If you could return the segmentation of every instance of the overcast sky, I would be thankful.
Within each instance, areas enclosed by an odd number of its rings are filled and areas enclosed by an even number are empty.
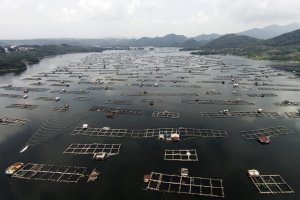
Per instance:
[[[204,33],[232,33],[255,27],[261,27],[272,24],[284,25],[294,22],[300,22],[300,0],[0,0],[0,39],[55,38],[67,37],[70,38],[95,38],[118,37],[126,38],[148,36],[162,36],[170,33],[183,34],[187,36],[195,36]]]

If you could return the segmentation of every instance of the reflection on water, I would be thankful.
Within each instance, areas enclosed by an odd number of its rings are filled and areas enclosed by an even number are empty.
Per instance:
[[[217,112],[222,110],[237,111],[255,111],[259,108],[281,114],[296,111],[297,107],[278,107],[272,103],[284,101],[299,101],[299,92],[287,91],[267,91],[278,95],[271,97],[250,97],[246,94],[259,94],[265,92],[258,89],[254,82],[299,86],[299,79],[289,79],[294,74],[286,72],[276,72],[272,69],[268,69],[271,62],[263,61],[254,61],[239,57],[229,56],[211,56],[207,57],[193,56],[186,52],[180,52],[176,49],[157,49],[153,51],[110,51],[94,54],[73,54],[44,59],[39,64],[29,67],[27,71],[19,75],[8,74],[0,77],[0,86],[8,85],[31,88],[50,88],[45,92],[29,92],[27,99],[8,98],[2,97],[0,102],[1,116],[15,118],[29,119],[31,123],[22,127],[0,126],[0,165],[3,172],[9,164],[17,161],[67,165],[86,166],[91,170],[95,168],[102,172],[96,182],[87,184],[83,181],[77,184],[70,184],[20,180],[1,175],[1,183],[0,199],[90,199],[94,198],[115,199],[196,199],[205,197],[190,196],[144,191],[143,175],[153,171],[176,175],[181,167],[189,168],[191,176],[218,178],[224,179],[225,199],[269,199],[269,196],[260,195],[246,175],[247,170],[255,168],[265,174],[280,174],[290,185],[295,190],[294,194],[272,196],[272,199],[297,199],[300,187],[298,170],[300,166],[299,155],[299,119],[281,118],[202,118],[200,112]],[[103,127],[135,129],[185,127],[204,129],[220,129],[229,131],[229,138],[197,138],[176,143],[159,141],[155,138],[144,139],[97,137],[71,135],[72,130],[86,123],[91,127]],[[122,143],[120,154],[111,158],[104,162],[98,162],[85,155],[67,155],[61,153],[72,143]],[[261,145],[256,141],[243,140],[239,131],[284,125],[295,133],[273,138],[270,145]],[[165,149],[196,149],[199,162],[188,162],[164,161],[163,157]],[[89,111],[93,106],[100,106],[121,109],[142,110],[142,115],[118,114],[113,119],[107,118],[105,112]],[[194,100],[241,100],[253,102],[253,105],[188,104],[183,102]],[[180,113],[180,119],[152,118],[153,111],[167,111]],[[33,110],[5,108],[12,103],[38,105],[39,107]],[[50,91],[63,89],[67,91],[88,92],[87,94],[55,94]],[[42,101],[35,98],[60,96],[60,101]],[[53,107],[69,105],[69,110],[65,112],[52,111]],[[5,90],[1,88],[0,93],[24,95],[22,91]],[[35,80],[23,80],[31,77],[40,77],[41,85],[34,86]],[[179,93],[197,93],[199,96],[180,96]],[[27,144],[31,145],[28,150],[21,154],[18,152]],[[106,104],[115,101],[132,102],[131,104]],[[213,90],[222,93],[209,95],[205,93]],[[89,87],[103,87],[98,90],[88,90]],[[139,96],[120,95],[125,94],[141,93]],[[235,89],[233,82],[240,83]],[[151,96],[154,92],[162,96]],[[85,96],[82,101],[75,98]],[[153,100],[153,105],[149,104],[149,99]],[[55,83],[61,86],[49,86]],[[278,77],[278,73],[285,75]],[[57,70],[53,75],[52,70]],[[220,83],[223,78],[224,84]],[[59,80],[54,82],[48,80]],[[271,87],[283,88],[278,86]]]

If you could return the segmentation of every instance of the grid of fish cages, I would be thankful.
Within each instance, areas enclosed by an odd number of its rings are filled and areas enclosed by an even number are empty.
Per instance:
[[[107,100],[106,104],[123,105],[132,105],[133,101],[131,100],[116,100],[110,99],[108,100]]]
[[[23,95],[9,94],[0,94],[0,97],[11,98],[22,99],[23,97]]]
[[[276,112],[268,112],[262,111],[264,112],[248,111],[233,111],[229,112],[203,112],[201,113],[202,117],[211,118],[231,118],[248,117],[268,117],[280,118],[284,117],[282,116]]]
[[[300,112],[299,111],[297,112],[285,112],[286,115],[290,118],[300,118]]]
[[[120,148],[121,148],[121,144],[107,144],[99,143],[85,144],[81,144],[73,143],[62,153],[67,154],[83,154],[83,155],[87,154],[91,154],[93,155],[99,153],[105,153],[110,156],[119,154]]]
[[[201,86],[197,85],[170,85],[170,87],[181,88],[201,88]]]
[[[57,97],[38,97],[34,100],[48,101],[57,101],[56,98]]]
[[[127,114],[136,115],[140,115],[142,114],[142,110],[139,110],[125,109],[110,107],[96,106],[93,107],[89,109],[91,110],[88,111],[92,111],[105,112],[110,112],[118,114]]]
[[[50,93],[59,94],[84,94],[84,95],[89,93],[90,92],[81,90],[77,91],[74,91],[60,90],[54,90],[50,91]]]
[[[300,89],[292,88],[265,88],[259,87],[258,90],[274,91],[300,91]]]
[[[84,96],[81,96],[74,98],[74,100],[83,101],[89,101],[93,99],[93,97]]]
[[[247,96],[252,97],[274,97],[279,96],[277,94],[269,93],[254,93],[250,94],[252,93],[247,93]]]
[[[180,113],[165,111],[155,111],[152,113],[152,117],[157,118],[167,118],[178,119],[180,115],[178,114]]]
[[[81,127],[76,127],[70,135],[81,135],[101,137],[118,137],[141,138],[159,138],[162,134],[166,138],[171,138],[171,134],[175,133],[179,134],[180,138],[183,140],[200,137],[203,138],[227,138],[228,134],[226,130],[203,129],[187,128],[166,128],[144,129],[112,129],[108,127],[98,128],[89,128],[85,129]]]
[[[16,126],[20,127],[28,123],[29,123],[30,120],[26,119],[18,119],[14,118],[16,119],[5,117],[0,117],[0,125]]]
[[[11,176],[14,178],[24,179],[29,180],[50,181],[55,182],[74,183],[78,183],[79,180],[85,176],[86,168],[87,167],[66,166],[57,166],[45,164],[28,163],[23,167]]]
[[[274,105],[283,107],[284,106],[300,106],[300,102],[293,102],[286,100],[285,100],[281,102],[277,102],[273,103]]]
[[[110,87],[107,86],[103,87],[91,87],[85,88],[88,90],[115,90],[115,88],[114,87]]]
[[[251,179],[253,184],[255,185],[258,190],[260,194],[279,194],[294,193],[294,191],[283,178],[279,175],[260,175],[256,176],[250,176]]]
[[[151,190],[160,192],[173,193],[182,194],[197,195],[211,197],[218,197],[225,198],[224,193],[223,180],[221,179],[206,178],[198,177],[194,177],[174,175],[166,174],[155,172],[151,172],[148,184],[146,188],[147,190]]]
[[[193,104],[204,104],[221,105],[254,105],[254,103],[252,102],[241,100],[203,100],[195,99],[192,99],[188,100],[182,100],[182,103]]]
[[[44,92],[50,90],[47,88],[35,88],[21,87],[7,86],[4,86],[0,87],[1,88],[5,89],[6,90],[17,91],[21,91],[36,92]]]
[[[243,138],[249,140],[257,139],[263,136],[275,137],[281,135],[286,135],[292,132],[286,127],[282,126],[276,126],[278,127],[273,127],[258,129],[254,130],[242,131],[240,132]]]
[[[162,99],[143,99],[142,98],[141,103],[152,103],[150,102],[155,103],[164,103],[164,100]]]
[[[69,105],[64,105],[62,106],[57,106],[52,109],[54,111],[61,112],[65,112],[69,110],[70,109]]]
[[[63,79],[57,80],[59,79],[49,79],[45,81],[51,82],[55,82],[66,83],[70,83],[74,81],[70,80],[67,80]]]
[[[35,109],[39,106],[38,105],[24,104],[10,104],[10,105],[5,108],[9,108],[20,109],[31,110]]]
[[[196,149],[165,149],[164,158],[164,160],[173,161],[198,161],[198,158],[197,154]]]
[[[200,96],[196,93],[149,93],[145,91],[144,92],[130,93],[122,93],[121,96]]]

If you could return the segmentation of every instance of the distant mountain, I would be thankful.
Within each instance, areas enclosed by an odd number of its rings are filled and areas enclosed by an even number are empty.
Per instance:
[[[202,34],[195,37],[190,38],[193,39],[197,41],[209,41],[219,38],[221,35],[214,33],[210,34]]]
[[[148,46],[165,47],[173,47],[180,46],[190,38],[188,38],[182,35],[170,34],[167,35],[162,37],[157,37],[153,38],[145,37],[135,40],[132,44],[132,46]]]
[[[241,48],[254,46],[258,45],[264,41],[252,37],[240,35],[232,34],[227,34],[212,41],[208,43],[201,48],[206,49],[216,49],[235,48]]]
[[[296,45],[300,45],[300,29],[287,33],[281,35],[267,40],[265,40],[264,44],[268,46],[285,46]]]
[[[280,35],[285,33],[290,32],[295,30],[300,29],[300,24],[296,23],[292,23],[284,26],[274,25],[267,26],[263,28],[256,28],[237,33],[239,35],[243,35],[253,37],[259,39],[269,39]]]

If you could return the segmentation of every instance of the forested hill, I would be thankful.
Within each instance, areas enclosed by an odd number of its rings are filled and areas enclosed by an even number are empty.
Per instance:
[[[39,62],[39,60],[48,56],[51,56],[69,53],[93,52],[101,52],[105,49],[102,48],[94,47],[72,46],[63,44],[61,45],[49,45],[37,46],[39,45],[29,46],[7,47],[6,50],[2,47],[0,47],[0,72],[4,73],[7,72],[20,71],[26,69],[27,64],[34,64]]]

